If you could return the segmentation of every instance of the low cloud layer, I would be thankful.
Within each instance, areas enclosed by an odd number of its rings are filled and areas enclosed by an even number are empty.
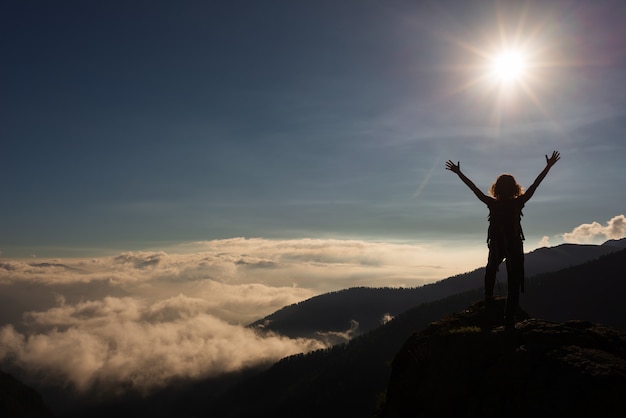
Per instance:
[[[112,257],[86,259],[0,260],[0,362],[6,366],[19,368],[33,381],[49,380],[85,391],[96,385],[118,384],[144,391],[167,384],[170,379],[205,377],[277,360],[288,355],[317,349],[353,337],[356,328],[332,335],[320,329],[319,340],[291,339],[269,334],[261,336],[244,326],[287,305],[307,299],[317,294],[354,286],[416,286],[464,271],[464,266],[455,268],[437,249],[414,245],[337,240],[302,240],[280,241],[238,238],[185,244],[163,251],[128,252]]]
[[[41,312],[29,312],[24,319],[38,332],[20,333],[10,324],[0,329],[0,358],[11,362],[34,376],[42,376],[49,381],[64,381],[79,390],[86,390],[93,384],[122,384],[126,387],[145,391],[165,385],[172,378],[198,378],[216,375],[256,364],[275,361],[285,356],[324,347],[322,343],[314,340],[290,339],[272,335],[261,337],[249,329],[228,323],[208,313],[210,306],[204,299],[178,296],[150,304],[138,299],[106,297],[97,301],[87,301],[71,305],[63,305]]]
[[[603,240],[614,239],[620,239],[626,237],[626,217],[622,214],[612,218],[604,225],[594,221],[593,223],[579,225],[570,232],[563,234],[563,238],[566,242],[575,243],[591,243],[599,239]]]

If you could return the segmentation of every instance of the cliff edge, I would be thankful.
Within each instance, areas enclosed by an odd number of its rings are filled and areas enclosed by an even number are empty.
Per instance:
[[[464,311],[432,324],[422,331],[412,335],[394,358],[385,401],[376,415],[381,418],[422,417],[583,417],[626,417],[626,334],[614,329],[585,321],[574,321],[555,323],[539,319],[526,318],[517,323],[515,332],[506,332],[498,321],[504,306],[504,299],[500,299],[490,308],[479,302]],[[518,317],[527,317],[522,312]]]

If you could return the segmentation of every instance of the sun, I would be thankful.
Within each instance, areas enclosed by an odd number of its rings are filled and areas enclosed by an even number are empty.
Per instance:
[[[566,81],[567,77],[560,78],[568,68],[581,65],[574,57],[568,57],[569,40],[558,36],[553,30],[553,15],[534,8],[529,2],[511,2],[501,1],[493,10],[494,23],[490,24],[488,16],[477,26],[466,31],[439,29],[443,40],[452,46],[447,57],[449,64],[444,67],[447,74],[444,98],[456,99],[460,96],[467,98],[468,110],[477,114],[482,111],[489,119],[488,126],[500,130],[504,125],[512,126],[513,121],[529,120],[535,118],[545,121],[560,130],[560,126],[550,105],[556,91],[564,87],[561,81]]]
[[[490,77],[496,82],[503,85],[508,85],[513,83],[517,83],[523,80],[527,74],[528,70],[528,59],[525,53],[518,49],[508,49],[499,52],[493,55],[490,60],[488,68]]]

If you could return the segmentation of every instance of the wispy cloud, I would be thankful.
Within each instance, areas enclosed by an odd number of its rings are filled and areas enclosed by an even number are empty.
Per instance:
[[[566,242],[577,243],[590,243],[597,239],[618,239],[626,237],[626,218],[622,213],[612,218],[604,225],[601,224],[595,221],[591,223],[583,224],[579,225],[570,232],[563,234],[563,237]]]
[[[548,236],[543,236],[539,242],[538,245],[540,247],[549,247],[550,245],[550,237]]]
[[[348,342],[349,341],[358,334],[360,324],[355,320],[351,320],[349,328],[343,332],[333,331],[324,332],[320,331],[316,332],[317,337],[327,344],[331,345]]]
[[[392,286],[421,284],[448,276],[465,270],[471,255],[452,260],[438,246],[352,240],[318,239],[278,240],[234,238],[230,239],[182,244],[164,251],[148,251],[126,252],[114,257],[89,259],[37,260],[11,260],[0,263],[0,283],[10,283],[24,281],[46,284],[65,284],[101,281],[113,286],[128,288],[142,284],[173,283],[178,284],[202,280],[211,280],[225,284],[261,283],[270,286],[302,287],[323,291],[346,287],[337,285],[337,280],[350,285],[368,285],[374,276],[379,284]]]

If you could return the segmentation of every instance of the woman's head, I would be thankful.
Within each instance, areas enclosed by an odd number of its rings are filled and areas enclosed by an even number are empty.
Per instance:
[[[519,196],[523,193],[523,188],[518,184],[513,176],[509,174],[501,174],[497,179],[495,183],[490,187],[490,192],[493,197],[497,199],[506,199],[515,198]]]

